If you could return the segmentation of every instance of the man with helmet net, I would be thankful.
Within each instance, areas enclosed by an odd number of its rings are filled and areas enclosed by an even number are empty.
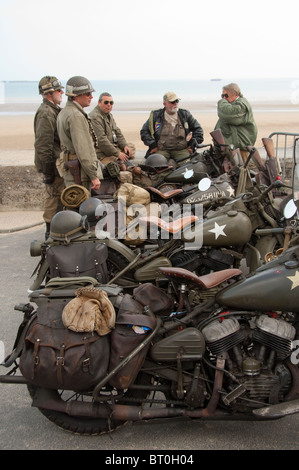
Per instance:
[[[100,179],[103,178],[101,167],[98,161],[95,149],[97,145],[97,139],[88,116],[83,109],[89,107],[92,99],[94,90],[89,80],[81,76],[74,76],[69,79],[66,85],[66,94],[69,100],[59,116],[58,123],[58,132],[61,142],[62,153],[60,154],[59,165],[59,170],[64,179],[66,187],[75,183],[83,186],[89,190],[93,189],[98,190],[101,184]]]
[[[43,218],[46,224],[46,239],[49,235],[50,223],[54,215],[63,208],[60,200],[60,196],[64,188],[64,180],[59,174],[56,168],[56,161],[60,153],[60,141],[57,130],[57,117],[61,110],[60,106],[62,99],[63,91],[63,87],[58,79],[54,76],[44,76],[39,83],[39,92],[42,96],[43,100],[36,113],[34,119],[35,149],[35,164],[37,171],[43,173],[45,186],[46,190],[45,195]]]
[[[179,108],[178,106],[180,98],[173,92],[167,92],[163,97],[163,102],[164,108],[159,109],[151,112],[149,118],[144,124],[140,132],[141,139],[149,148],[146,155],[146,159],[152,153],[158,153],[163,155],[169,160],[171,160],[171,164],[177,165],[177,161],[188,156],[193,153],[195,144],[199,144],[203,142],[203,129],[199,123],[188,110]]]

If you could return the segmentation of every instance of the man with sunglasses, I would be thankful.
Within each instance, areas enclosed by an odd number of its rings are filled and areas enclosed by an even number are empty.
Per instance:
[[[164,155],[175,166],[180,164],[176,161],[189,156],[193,153],[196,143],[202,143],[204,134],[201,126],[188,110],[182,109],[178,107],[180,98],[173,92],[167,92],[163,97],[163,102],[164,108],[159,109],[151,112],[149,118],[144,124],[140,132],[141,139],[145,145],[149,147],[147,152],[145,158],[154,153],[158,153]],[[182,160],[181,165],[187,162]]]
[[[45,186],[45,194],[43,218],[46,224],[46,238],[48,238],[50,227],[50,223],[54,215],[62,209],[62,205],[59,197],[64,189],[64,180],[59,174],[56,168],[56,161],[60,153],[60,141],[57,130],[57,117],[61,110],[60,105],[62,101],[63,87],[58,79],[53,76],[45,76],[40,80],[38,88],[43,100],[36,113],[34,118],[35,150],[35,165],[38,172],[43,173]]]
[[[75,184],[79,184],[90,190],[97,190],[101,187],[102,171],[96,153],[97,139],[90,120],[84,108],[89,107],[92,99],[94,90],[89,80],[81,76],[74,76],[69,79],[66,84],[66,93],[68,100],[66,105],[61,112],[57,121],[58,131],[61,142],[61,147],[62,151],[58,162],[59,170],[64,178],[66,187]]]
[[[114,102],[111,94],[107,92],[104,92],[100,94],[97,106],[89,113],[89,118],[90,118],[98,140],[97,155],[102,164],[106,165],[111,162],[117,162],[115,161],[125,162],[129,159],[134,158],[134,148],[133,144],[128,144],[120,129],[117,125],[111,112]]]
[[[223,87],[221,98],[218,102],[217,107],[218,121],[216,124],[215,129],[221,129],[223,135],[226,143],[240,149],[243,161],[246,161],[248,154],[247,146],[254,146],[257,136],[257,127],[255,122],[251,105],[241,92],[240,87],[235,83],[231,83]]]

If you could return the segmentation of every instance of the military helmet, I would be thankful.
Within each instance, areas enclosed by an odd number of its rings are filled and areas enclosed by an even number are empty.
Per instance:
[[[168,168],[169,167],[168,162],[165,156],[161,154],[157,153],[153,153],[146,158],[146,166],[156,169]]]
[[[87,78],[80,76],[74,76],[69,79],[66,84],[66,90],[65,94],[68,96],[73,97],[81,95],[89,92],[93,92],[95,91],[92,86],[90,82]]]
[[[79,213],[81,216],[85,216],[86,214],[88,222],[92,225],[96,222],[107,212],[105,204],[99,199],[98,199],[94,197],[90,197],[80,205],[79,209]]]
[[[54,91],[59,90],[64,88],[59,80],[54,76],[44,76],[39,82],[39,86],[38,84],[39,89],[39,93],[43,95]]]
[[[89,231],[89,224],[86,215],[82,216],[76,212],[71,210],[64,210],[56,213],[52,219],[50,226],[50,235],[54,240],[58,240],[68,242],[73,239],[77,238]]]

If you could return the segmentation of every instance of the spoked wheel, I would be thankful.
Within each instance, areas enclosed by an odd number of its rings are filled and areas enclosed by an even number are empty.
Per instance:
[[[38,407],[39,411],[48,419],[63,430],[82,435],[98,435],[112,432],[126,423],[126,421],[122,421],[103,418],[95,418],[80,416],[70,416],[69,414],[62,412]],[[124,393],[120,401],[116,394],[116,389],[115,392],[115,399],[112,392],[106,393],[105,391],[107,400],[102,402],[109,408],[113,409],[113,403],[124,403],[133,399],[137,406],[151,393],[147,390],[129,390]],[[81,394],[77,392],[58,390],[52,391],[55,395],[66,403],[72,401],[76,401],[94,403],[92,394]],[[150,376],[140,373],[135,382],[145,385],[150,383]],[[33,398],[39,387],[32,385],[27,386],[30,396]]]

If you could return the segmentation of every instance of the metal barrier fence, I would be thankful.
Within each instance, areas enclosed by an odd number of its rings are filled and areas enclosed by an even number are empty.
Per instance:
[[[299,131],[298,133],[276,132],[272,132],[269,136],[273,141],[275,149],[276,158],[278,170],[279,173],[282,177],[284,179],[292,173],[292,163],[296,141],[299,136]]]

